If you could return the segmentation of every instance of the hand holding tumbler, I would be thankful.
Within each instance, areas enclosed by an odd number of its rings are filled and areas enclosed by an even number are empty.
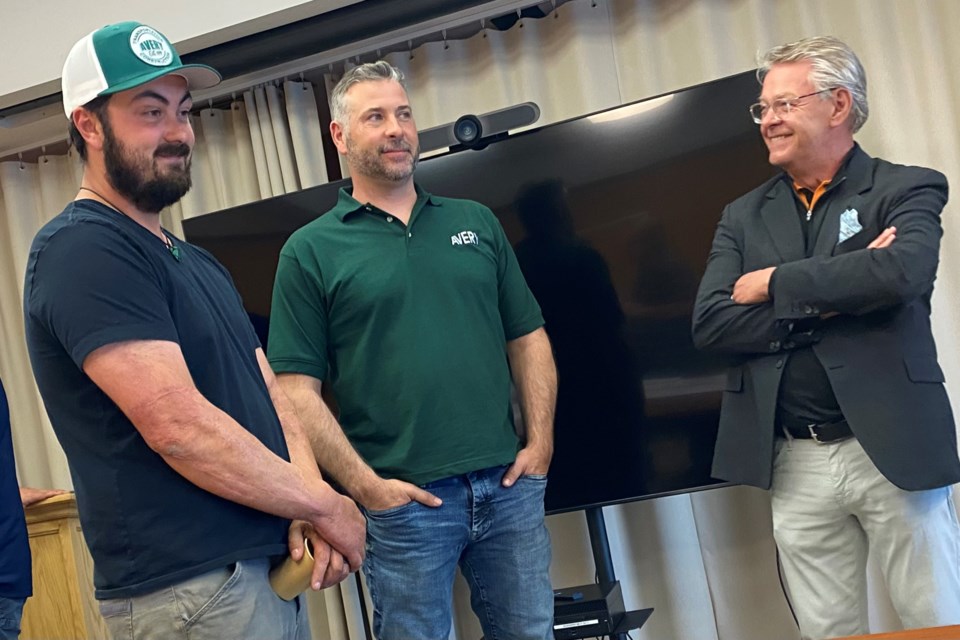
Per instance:
[[[272,588],[279,597],[287,601],[293,600],[310,586],[312,572],[314,564],[314,557],[312,551],[312,545],[309,540],[304,539],[304,553],[298,562],[288,555],[282,563],[270,571],[269,580]]]

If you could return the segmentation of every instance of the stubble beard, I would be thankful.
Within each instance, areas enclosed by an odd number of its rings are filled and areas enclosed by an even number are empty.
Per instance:
[[[399,183],[406,181],[413,175],[419,160],[419,144],[415,149],[407,142],[403,140],[393,144],[381,145],[373,149],[359,149],[348,135],[346,142],[348,158],[351,166],[351,171],[375,180]],[[401,150],[409,152],[411,156],[411,162],[400,165],[388,163],[382,156],[383,152]]]

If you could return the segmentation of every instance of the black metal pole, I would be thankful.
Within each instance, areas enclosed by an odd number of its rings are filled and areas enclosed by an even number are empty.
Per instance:
[[[592,551],[594,559],[598,581],[600,583],[616,581],[616,577],[609,544],[602,507],[588,507],[585,511]],[[627,640],[628,636],[623,633],[608,636],[620,640]]]
[[[364,636],[366,640],[373,640],[372,630],[370,625],[362,581],[360,571],[355,571],[355,578],[359,599],[359,604],[363,622],[364,632]]]
[[[589,507],[585,511],[588,529],[597,576],[599,582],[614,582],[616,578],[606,530],[602,507]]]

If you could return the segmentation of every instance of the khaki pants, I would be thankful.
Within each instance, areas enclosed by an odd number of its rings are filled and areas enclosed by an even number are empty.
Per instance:
[[[243,561],[206,573],[154,592],[134,597],[99,601],[100,611],[114,640],[158,640],[173,639],[208,640],[256,640],[269,638],[279,640],[309,640],[310,634],[303,595],[289,602],[280,599],[270,588],[267,575],[269,567],[267,559]]]
[[[894,605],[905,628],[960,624],[960,527],[949,487],[912,493],[897,488],[881,475],[855,438],[822,445],[811,440],[777,439],[772,490],[773,532],[780,552],[783,572],[804,640],[868,633],[866,567],[868,548],[878,561]]]

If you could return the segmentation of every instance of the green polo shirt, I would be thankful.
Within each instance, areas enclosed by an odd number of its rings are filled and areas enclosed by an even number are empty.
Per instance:
[[[417,188],[418,197],[407,226],[387,212],[359,203],[343,188],[334,209],[295,232],[281,251],[270,316],[269,359],[275,371],[304,374],[326,381],[335,393],[345,434],[361,456],[382,476],[419,484],[512,461],[519,446],[511,415],[509,370],[505,342],[526,335],[544,324],[540,309],[524,280],[504,231],[490,210],[476,202],[436,197]]]

